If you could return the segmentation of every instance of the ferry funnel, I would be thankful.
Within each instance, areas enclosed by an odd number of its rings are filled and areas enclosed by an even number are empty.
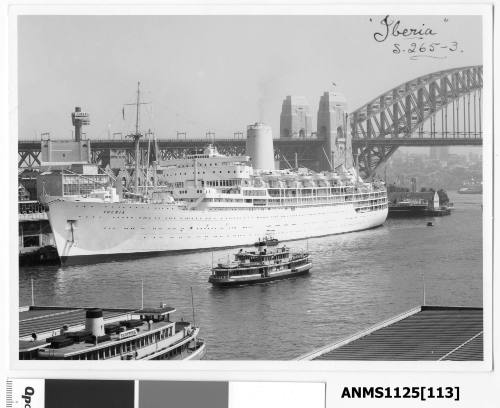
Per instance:
[[[252,158],[252,166],[254,169],[269,170],[274,170],[274,157],[272,131],[271,127],[262,123],[255,123],[247,127],[246,154]]]
[[[104,324],[103,313],[101,309],[93,309],[87,310],[86,314],[86,318],[85,329],[91,331],[93,336],[98,337],[104,336],[105,333],[104,328]]]

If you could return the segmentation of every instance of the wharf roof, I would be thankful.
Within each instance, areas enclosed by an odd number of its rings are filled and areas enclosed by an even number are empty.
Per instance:
[[[463,307],[420,306],[336,343],[324,347],[299,357],[300,360],[356,360],[403,361],[439,361],[443,360],[460,361],[483,361],[483,308]]]
[[[80,325],[85,323],[86,310],[92,308],[76,308],[31,306],[29,310],[19,312],[19,337],[30,336],[33,332],[38,334],[55,330],[61,329],[63,325],[72,326]],[[104,320],[134,312],[134,309],[121,309],[103,308],[103,316]]]

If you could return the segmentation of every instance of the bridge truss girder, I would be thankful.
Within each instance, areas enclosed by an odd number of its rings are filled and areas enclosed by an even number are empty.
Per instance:
[[[358,158],[360,171],[366,177],[373,176],[377,168],[386,161],[397,149],[397,145],[404,145],[407,139],[425,139],[428,145],[439,145],[432,140],[447,139],[442,145],[465,144],[482,144],[481,112],[482,106],[482,66],[471,66],[432,73],[415,79],[386,92],[350,114],[354,156]]]
[[[18,150],[18,168],[31,168],[40,166],[40,157],[41,153],[40,149],[36,150]]]

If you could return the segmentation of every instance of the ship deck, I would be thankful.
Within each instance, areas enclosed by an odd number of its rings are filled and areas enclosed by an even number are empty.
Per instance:
[[[153,322],[151,326],[151,331],[148,327],[148,323],[144,320],[142,325],[137,327],[133,327],[137,330],[137,335],[132,336],[120,339],[118,334],[110,334],[110,340],[104,341],[97,344],[84,342],[76,342],[70,345],[57,349],[58,352],[63,352],[66,354],[88,350],[97,347],[101,348],[103,347],[110,346],[121,340],[128,340],[136,338],[141,335],[145,333],[151,333],[158,329],[168,326],[175,322],[169,321],[165,321]]]
[[[49,346],[49,342],[48,344],[45,340],[29,341],[31,340],[19,340],[19,352],[27,352],[35,350]]]
[[[410,361],[420,360],[435,361],[447,360],[452,361],[483,361],[483,308],[463,307],[421,306],[388,320],[348,338],[301,356],[299,360],[349,360]]]

